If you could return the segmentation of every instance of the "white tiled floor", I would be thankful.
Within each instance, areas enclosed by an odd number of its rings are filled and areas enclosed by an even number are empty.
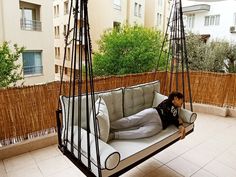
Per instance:
[[[198,113],[198,118],[196,122],[194,132],[188,136],[183,140],[176,143],[123,175],[121,177],[142,177],[146,176],[153,177],[179,177],[183,176],[202,177],[236,177],[236,118],[228,118],[209,115]],[[84,175],[57,149],[57,145],[56,145],[45,148],[0,161],[0,177],[84,177]]]

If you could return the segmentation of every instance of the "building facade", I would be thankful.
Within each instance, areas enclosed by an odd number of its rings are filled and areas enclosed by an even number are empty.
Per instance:
[[[171,5],[171,1],[169,0],[146,0],[145,5],[145,26],[148,27],[153,27],[163,32],[165,32],[167,27]]]
[[[98,41],[100,40],[101,36],[105,30],[127,24],[130,25],[141,25],[147,27],[154,28],[160,30],[164,33],[166,29],[171,5],[169,0],[104,0],[100,1],[96,0],[89,0],[88,3],[89,12],[90,32],[93,51],[98,51]],[[70,0],[53,0],[53,14],[54,42],[55,65],[56,80],[60,80],[60,72],[62,68],[65,48],[64,50],[66,26],[68,22]],[[64,70],[63,77],[68,80],[71,71],[70,62],[71,49],[70,48],[66,49],[67,53]]]
[[[222,39],[234,42],[236,42],[236,1],[234,0],[226,0],[228,1],[210,2],[190,2],[184,1],[183,4],[183,12],[185,16],[185,23],[186,31],[190,31],[194,33],[209,37],[210,41],[212,39]]]
[[[53,81],[55,79],[54,66],[53,40],[53,35],[52,26],[53,22],[52,13],[52,2],[45,0],[4,0],[0,0],[0,43],[7,40],[11,45],[16,44],[19,46],[24,46],[25,50],[20,58],[19,62],[22,66],[22,73],[25,79],[17,83],[19,86],[23,81],[24,85],[30,85],[49,82]]]

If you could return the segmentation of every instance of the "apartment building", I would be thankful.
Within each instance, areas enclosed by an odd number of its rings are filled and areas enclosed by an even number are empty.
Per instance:
[[[124,24],[135,25],[142,25],[148,27],[155,28],[164,32],[165,32],[169,16],[170,7],[171,5],[169,0],[104,0],[100,1],[96,0],[89,0],[88,3],[89,12],[90,30],[93,51],[98,50],[98,46],[97,41],[99,41],[101,36],[105,30],[113,28]],[[53,20],[54,36],[55,66],[56,80],[60,80],[60,71],[62,67],[64,52],[65,34],[67,26],[69,14],[70,0],[53,0],[53,12],[54,16]],[[68,79],[71,71],[70,62],[71,49],[68,46],[66,50],[67,55],[65,63],[64,76],[65,79]]]
[[[145,26],[148,27],[153,27],[163,32],[165,32],[167,27],[171,5],[171,1],[169,0],[146,0],[145,3]]]
[[[90,32],[93,51],[98,50],[98,46],[97,42],[105,30],[109,29],[125,24],[135,25],[136,24],[140,25],[144,25],[145,15],[145,0],[104,0],[100,1],[96,0],[89,0],[88,3],[89,12]],[[70,0],[53,0],[53,10],[54,18],[53,16],[54,39],[55,66],[56,80],[60,80],[60,71],[62,67],[63,63],[65,40],[65,34],[67,26],[69,14]],[[70,62],[70,56],[71,51],[70,47],[67,47],[67,53],[64,72],[64,78],[68,79],[71,71]]]
[[[185,16],[185,23],[186,31],[190,31],[197,34],[201,34],[203,37],[211,39],[223,39],[236,42],[236,1],[234,0],[226,0],[228,1],[204,2],[199,2],[183,1],[183,12]]]
[[[52,27],[53,21],[52,10],[52,2],[47,0],[0,0],[0,44],[4,41],[8,41],[12,44],[18,44],[18,46],[24,46],[25,50],[20,58],[19,62],[22,66],[22,73],[24,77],[24,85],[29,85],[50,82],[55,79],[54,66],[53,39],[53,34]],[[21,80],[18,84],[22,84]]]

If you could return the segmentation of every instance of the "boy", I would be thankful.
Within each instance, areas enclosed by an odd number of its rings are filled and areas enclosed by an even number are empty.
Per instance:
[[[153,108],[149,108],[142,111],[134,115],[123,118],[113,122],[111,122],[111,131],[109,139],[135,139],[149,137],[154,135],[158,133],[162,130],[173,124],[178,128],[181,135],[182,140],[185,136],[185,129],[182,121],[178,116],[178,108],[182,107],[183,101],[183,94],[179,92],[172,92],[167,99],[160,103],[157,107]]]

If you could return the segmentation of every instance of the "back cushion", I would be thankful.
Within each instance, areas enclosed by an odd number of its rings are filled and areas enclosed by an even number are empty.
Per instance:
[[[69,119],[69,126],[71,126],[72,116],[72,96],[70,101],[69,102],[69,97],[64,96],[60,96],[60,98],[62,109],[63,121],[64,127]],[[81,127],[85,129],[87,128],[86,117],[86,97],[84,94],[81,99]],[[74,121],[73,125],[78,125],[78,97],[77,95],[74,99]],[[90,117],[91,103],[91,97],[89,94],[89,113],[88,118]],[[95,99],[96,101],[97,97],[95,94]],[[68,110],[70,110],[69,113],[68,115]],[[69,114],[69,118],[68,120],[68,116]]]
[[[145,109],[148,108],[152,107],[154,96],[155,91],[160,92],[160,83],[159,81],[155,81],[153,82],[147,83],[134,86],[125,88],[124,91],[124,117],[126,117],[132,115]]]
[[[119,119],[123,117],[123,105],[122,107],[123,101],[123,94],[122,92],[123,88],[118,88],[120,89],[116,89],[108,91],[96,93],[98,95],[96,96],[101,96],[105,102],[107,106],[110,121],[114,121]]]

